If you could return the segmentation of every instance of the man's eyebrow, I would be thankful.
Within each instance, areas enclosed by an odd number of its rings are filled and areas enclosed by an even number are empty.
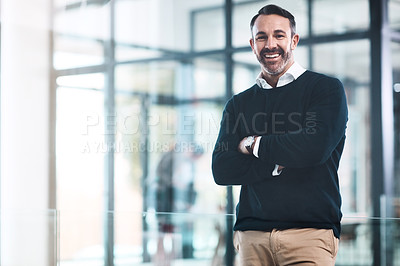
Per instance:
[[[263,31],[260,31],[256,33],[256,37],[258,35],[265,35],[267,34]]]
[[[274,32],[275,34],[280,33],[285,34],[286,36],[286,32],[283,30],[277,29],[279,30],[275,30]]]

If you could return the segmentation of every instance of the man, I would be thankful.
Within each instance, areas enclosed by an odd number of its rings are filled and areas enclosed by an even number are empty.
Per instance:
[[[294,61],[293,53],[299,41],[294,17],[290,12],[274,5],[266,5],[251,20],[251,34],[250,45],[261,67],[261,71],[254,85],[249,89],[232,97],[225,106],[220,131],[213,154],[212,168],[215,182],[220,185],[241,185],[240,199],[236,211],[237,218],[234,228],[234,244],[239,256],[240,265],[334,265],[337,252],[340,233],[341,209],[341,200],[337,170],[344,145],[347,116],[347,106],[343,86],[339,80],[321,74],[306,70]]]

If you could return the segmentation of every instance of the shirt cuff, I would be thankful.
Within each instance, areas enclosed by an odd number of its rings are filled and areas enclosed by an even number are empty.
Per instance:
[[[279,165],[276,164],[274,169],[272,173],[272,176],[279,176],[281,174],[282,170],[283,169],[279,170],[277,169],[279,169]]]
[[[256,140],[253,150],[253,155],[258,158],[259,158],[258,153],[260,143],[261,137],[262,136],[260,136],[256,138]]]

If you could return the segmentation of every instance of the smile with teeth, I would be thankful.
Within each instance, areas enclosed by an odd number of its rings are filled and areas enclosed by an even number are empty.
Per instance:
[[[279,57],[280,54],[265,54],[264,56],[267,58],[275,58]]]

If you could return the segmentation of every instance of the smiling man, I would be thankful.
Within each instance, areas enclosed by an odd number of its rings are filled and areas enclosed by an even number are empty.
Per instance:
[[[341,208],[341,200],[337,170],[344,145],[347,119],[347,106],[343,85],[338,79],[304,69],[294,59],[293,53],[299,42],[299,36],[296,32],[295,19],[291,13],[275,5],[266,5],[252,19],[250,25],[252,37],[249,42],[262,70],[252,87],[232,97],[225,106],[219,134],[213,154],[212,167],[215,182],[220,185],[241,185],[241,192],[236,211],[237,218],[234,228],[234,246],[238,252],[240,265],[262,266],[269,265],[334,265],[340,236]]]

